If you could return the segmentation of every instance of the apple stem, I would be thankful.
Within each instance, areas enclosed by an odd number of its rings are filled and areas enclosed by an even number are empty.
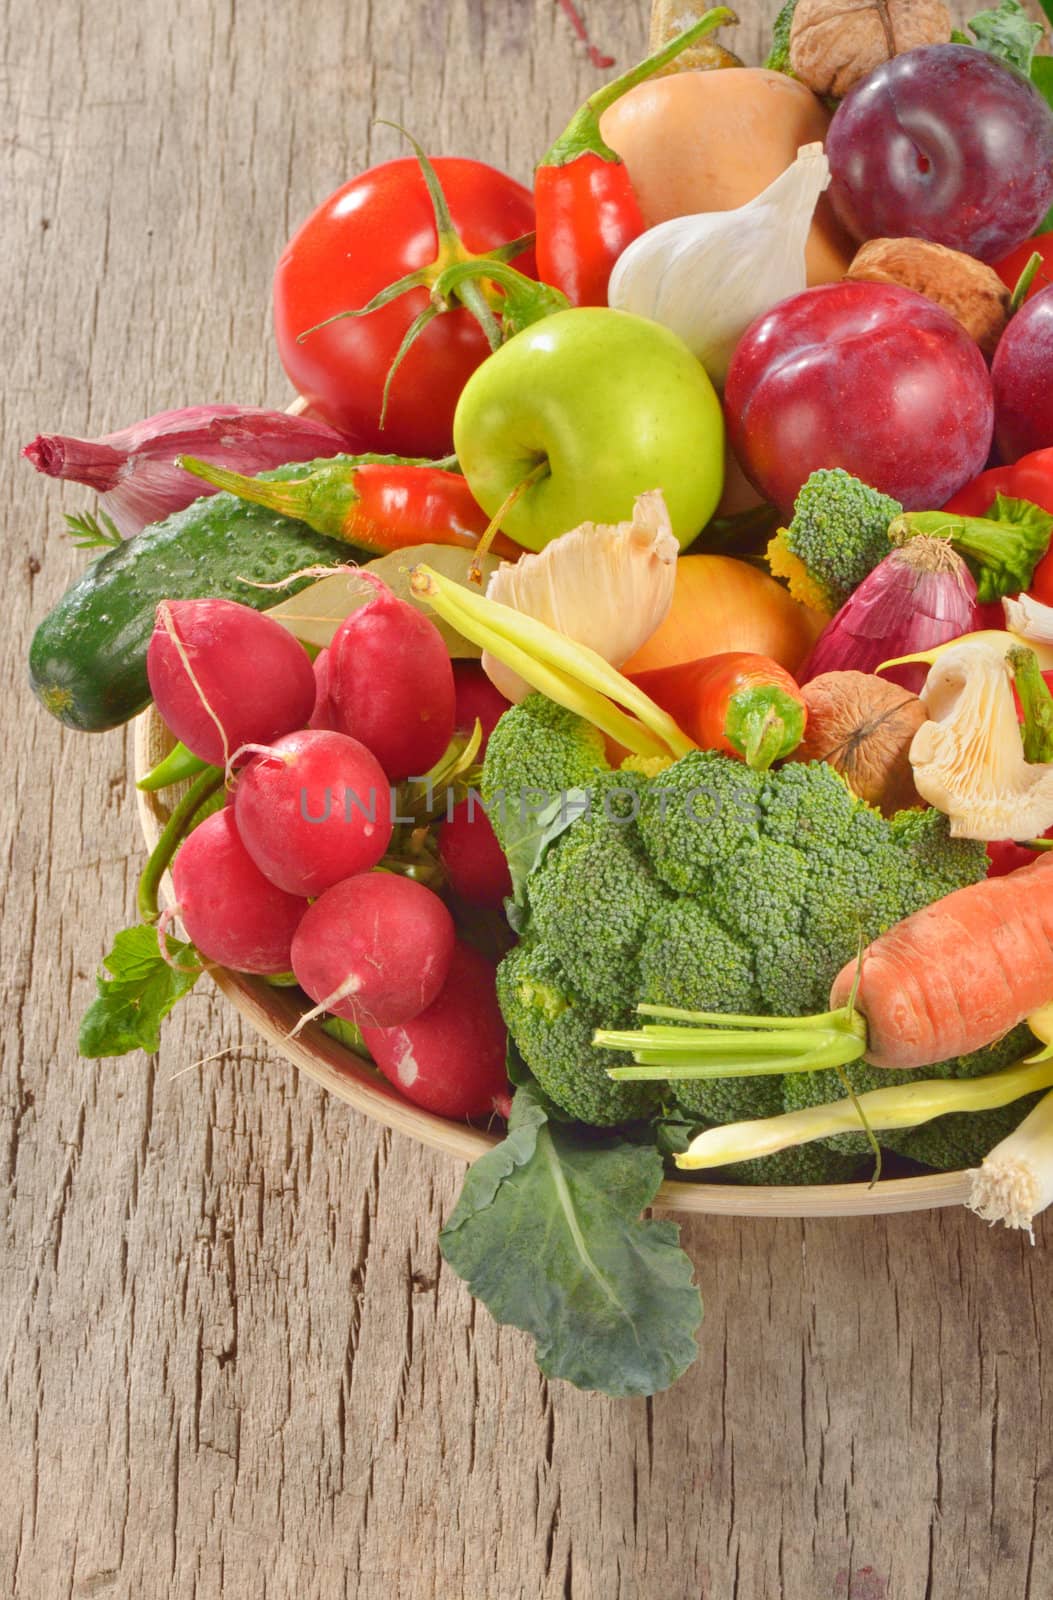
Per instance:
[[[550,465],[547,457],[542,457],[517,485],[507,495],[488,525],[475,549],[468,573],[468,582],[480,586],[482,582],[482,562],[505,517],[526,491],[550,473]]]

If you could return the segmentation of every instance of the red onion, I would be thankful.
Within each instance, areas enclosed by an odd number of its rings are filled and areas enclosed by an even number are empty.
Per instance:
[[[96,440],[56,435],[38,435],[22,452],[37,470],[50,476],[83,484],[99,493],[103,508],[126,538],[214,490],[173,464],[179,453],[197,455],[246,475],[291,463],[329,457],[357,446],[324,422],[279,411],[229,405],[209,405],[166,411]]]
[[[848,670],[871,672],[884,661],[927,650],[982,627],[982,608],[978,605],[976,584],[964,561],[945,540],[921,535],[887,555],[854,592],[822,632],[798,678],[802,685],[824,672]],[[889,669],[883,676],[914,693],[921,691],[929,669],[920,664]]]

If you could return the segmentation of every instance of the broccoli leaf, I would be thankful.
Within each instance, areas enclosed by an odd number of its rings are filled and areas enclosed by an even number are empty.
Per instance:
[[[498,1321],[524,1329],[536,1339],[538,1366],[545,1375],[617,1397],[650,1395],[671,1385],[695,1359],[701,1300],[675,1223],[640,1219],[640,1212],[653,1201],[663,1174],[658,1151],[617,1136],[586,1139],[576,1125],[551,1122],[537,1087],[527,1082],[515,1092],[507,1139],[469,1168],[460,1199],[439,1238],[443,1256]]]
[[[195,947],[166,935],[167,947],[173,966],[165,961],[159,948],[157,929],[141,925],[118,932],[103,965],[112,977],[97,976],[98,998],[91,1004],[80,1023],[79,1054],[91,1058],[121,1055],[139,1049],[151,1054],[160,1048],[160,1023],[176,1003],[192,988],[203,968],[197,963]]]
[[[1042,26],[1031,21],[1018,0],[1002,0],[998,9],[981,12],[967,24],[978,47],[1026,76],[1030,73],[1035,49],[1043,34]]]
[[[551,844],[558,838],[588,809],[589,801],[587,794],[582,789],[567,789],[534,814],[529,814],[525,796],[516,815],[505,817],[503,828],[505,851],[513,886],[513,896],[509,909],[509,921],[518,934],[524,931],[527,919],[525,888],[528,878],[540,864]]]

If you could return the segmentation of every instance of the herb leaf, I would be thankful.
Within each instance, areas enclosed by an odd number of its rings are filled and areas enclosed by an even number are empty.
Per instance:
[[[543,1098],[531,1082],[516,1089],[507,1139],[469,1168],[460,1199],[439,1238],[443,1256],[498,1321],[524,1329],[536,1339],[539,1367],[545,1375],[617,1397],[650,1395],[670,1386],[696,1358],[701,1302],[689,1259],[679,1247],[679,1226],[669,1221],[640,1220],[640,1212],[653,1200],[662,1178],[662,1163],[656,1149],[613,1135],[592,1139],[578,1125],[550,1122]]]
[[[976,46],[995,57],[1026,76],[1031,72],[1035,48],[1043,36],[1043,28],[1029,19],[1018,0],[1002,0],[998,9],[981,12],[968,23],[969,31],[974,35]]]
[[[179,969],[166,963],[159,950],[157,929],[141,925],[118,932],[103,965],[112,977],[97,975],[98,996],[81,1020],[79,1039],[80,1055],[90,1058],[117,1056],[141,1049],[150,1054],[159,1050],[161,1022],[178,1000],[190,991],[202,970],[193,946],[166,935],[167,950]]]
[[[77,514],[65,514],[68,531],[73,535],[75,547],[82,549],[119,547],[124,542],[113,520],[104,512],[100,512],[98,517],[88,512]]]

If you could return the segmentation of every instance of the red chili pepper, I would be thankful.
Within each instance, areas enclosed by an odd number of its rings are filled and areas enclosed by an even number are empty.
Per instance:
[[[984,472],[958,492],[943,509],[966,515],[986,516],[998,494],[1031,502],[1053,515],[1053,446],[1028,454],[1012,465],[993,468]],[[1053,605],[1053,549],[1036,565],[1028,593],[1044,603]]]
[[[804,735],[807,713],[802,693],[792,676],[772,659],[749,652],[726,652],[694,661],[630,675],[630,679],[668,713],[701,748],[733,755],[761,772],[794,751]]]
[[[189,457],[179,457],[179,464],[194,475],[241,498],[300,521],[320,533],[377,554],[429,543],[474,550],[490,521],[473,497],[464,476],[429,463],[407,461],[394,457],[339,457],[298,480],[276,482],[247,477]],[[522,553],[520,547],[499,533],[490,545],[494,552],[514,561]]]
[[[601,114],[627,91],[668,65],[681,51],[721,25],[736,21],[734,13],[722,7],[710,11],[659,51],[591,95],[547,153],[535,172],[536,258],[541,281],[562,291],[574,305],[606,306],[610,273],[621,252],[644,231],[644,220],[627,170],[619,155],[604,142],[598,125]]]

